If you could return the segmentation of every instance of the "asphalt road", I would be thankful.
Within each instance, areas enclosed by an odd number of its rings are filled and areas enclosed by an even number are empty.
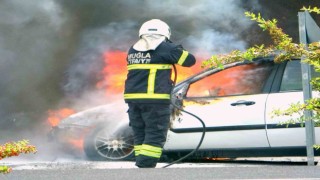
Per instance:
[[[93,162],[81,161],[79,162],[27,162],[6,163],[14,168],[11,173],[4,175],[0,175],[0,179],[7,180],[55,180],[59,179],[64,180],[100,180],[104,179],[119,180],[142,180],[146,179],[155,180],[180,180],[197,179],[201,180],[214,179],[320,179],[320,165],[308,166],[302,163],[284,163],[260,161],[221,162],[205,163],[186,163],[176,164],[166,168],[162,168],[166,163],[159,163],[155,169],[139,169],[135,167],[133,162]]]
[[[78,180],[105,179],[142,180],[146,179],[159,180],[179,180],[181,179],[186,180],[190,179],[194,180],[199,179],[199,180],[220,179],[320,179],[320,168],[318,167],[275,166],[270,166],[266,167],[239,167],[201,168],[179,168],[157,169],[89,169],[81,168],[71,169],[37,170],[22,170],[13,172],[8,175],[1,175],[0,178],[6,180],[34,180],[38,179],[49,180],[55,180],[59,179],[66,180]]]

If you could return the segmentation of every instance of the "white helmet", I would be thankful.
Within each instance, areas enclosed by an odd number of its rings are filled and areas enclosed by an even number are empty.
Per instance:
[[[146,34],[159,34],[164,36],[170,39],[171,34],[170,27],[164,22],[158,19],[154,19],[147,21],[144,23],[142,25],[139,31],[139,37]]]

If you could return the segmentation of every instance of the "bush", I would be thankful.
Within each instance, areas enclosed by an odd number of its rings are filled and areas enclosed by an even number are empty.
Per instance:
[[[265,45],[255,46],[247,49],[246,51],[242,52],[238,50],[235,50],[225,55],[214,55],[209,59],[202,63],[202,67],[214,67],[223,68],[224,64],[241,61],[247,60],[251,60],[258,57],[275,56],[275,62],[280,62],[290,60],[291,58],[304,57],[303,63],[304,62],[311,64],[315,68],[316,72],[320,72],[320,41],[312,43],[307,45],[302,43],[298,44],[292,42],[292,38],[283,32],[282,29],[277,26],[277,19],[267,20],[263,19],[260,14],[255,14],[250,12],[246,12],[245,15],[251,19],[251,20],[256,21],[263,31],[268,31],[270,36],[274,43],[268,47],[265,47]],[[284,110],[277,109],[273,111],[273,116],[289,116],[296,113],[303,114],[302,112],[306,110],[314,112],[312,119],[315,123],[315,126],[320,127],[320,98],[312,98],[304,103],[291,104],[289,108]],[[320,90],[320,76],[312,79],[310,83],[312,86],[313,90],[319,92]],[[302,123],[308,120],[303,115],[298,119],[290,119],[286,124]],[[310,12],[320,14],[320,9],[316,7],[310,8],[303,7],[301,10]],[[320,145],[314,145],[314,148],[318,150],[320,149]]]
[[[0,145],[0,160],[4,158],[6,158],[14,156],[18,156],[22,153],[26,154],[31,153],[36,153],[36,147],[32,145],[29,145],[29,141],[27,140],[21,140],[23,141],[13,142],[9,142],[3,145]],[[8,173],[12,171],[12,168],[7,166],[0,166],[0,173]]]

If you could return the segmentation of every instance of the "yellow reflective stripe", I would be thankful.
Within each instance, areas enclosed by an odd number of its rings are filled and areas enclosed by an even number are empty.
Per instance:
[[[157,146],[154,146],[146,144],[142,144],[142,149],[151,150],[149,151],[158,152],[162,152],[162,148]]]
[[[161,147],[151,146],[152,145],[143,144],[141,149],[140,150],[140,155],[143,155],[156,158],[160,158],[162,153],[162,149]]]
[[[135,156],[138,156],[140,153],[142,146],[143,145],[136,145],[134,146]]]
[[[187,57],[189,53],[188,52],[188,51],[183,50],[183,52],[178,61],[178,64],[181,65],[183,64]]]
[[[124,94],[124,98],[127,99],[170,99],[170,94],[156,94],[154,93],[155,87],[155,83],[157,70],[160,70],[171,69],[172,65],[170,64],[132,64],[127,66],[128,68],[128,70],[145,69],[150,70],[148,78],[148,82],[147,91],[146,93],[138,93]]]
[[[130,64],[132,65],[128,65],[127,68],[128,70],[141,69],[171,69],[171,65],[169,64]]]
[[[151,69],[150,70],[148,80],[148,88],[147,93],[149,94],[153,94],[154,92],[155,82],[157,69],[153,68]]]
[[[127,99],[170,99],[170,94],[155,94],[139,93],[133,93],[129,94],[124,94],[124,98]]]

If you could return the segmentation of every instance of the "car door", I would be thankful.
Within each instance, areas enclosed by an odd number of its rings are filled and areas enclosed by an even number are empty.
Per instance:
[[[297,147],[306,145],[305,136],[306,132],[304,127],[302,127],[303,124],[299,123],[297,119],[298,118],[303,115],[303,113],[290,116],[286,116],[274,117],[273,111],[276,109],[284,110],[289,107],[290,104],[298,102],[303,103],[302,80],[301,69],[301,65],[299,60],[293,60],[289,61],[281,67],[279,71],[276,79],[273,86],[273,92],[269,96],[267,102],[266,110],[267,132],[268,137],[271,147]],[[315,128],[316,137],[320,135],[320,127]],[[290,124],[287,128],[286,122],[290,121],[295,121],[295,124]],[[319,76],[319,74],[316,74],[312,69],[312,76]],[[319,94],[313,91],[313,98]]]
[[[268,94],[266,92],[270,83],[267,81],[271,81],[274,68],[274,62],[266,61],[247,64],[243,64],[225,69],[221,71],[208,75],[204,78],[191,82],[187,86],[188,90],[185,95],[183,101],[184,109],[196,115],[202,119],[206,126],[206,135],[201,147],[202,149],[237,148],[270,147],[266,136],[265,121],[265,105]],[[201,123],[197,121],[194,117],[182,112],[181,114],[175,117],[172,123],[172,127],[166,145],[166,149],[188,149],[196,146],[201,135],[202,129]],[[189,141],[181,141],[186,139]]]

